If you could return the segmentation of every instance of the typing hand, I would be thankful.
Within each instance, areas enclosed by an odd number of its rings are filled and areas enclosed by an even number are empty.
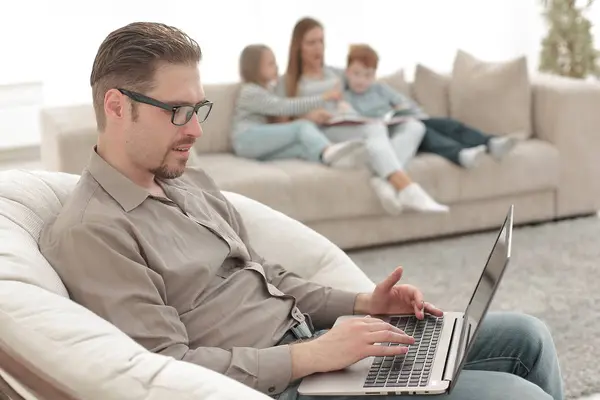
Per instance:
[[[328,372],[342,369],[369,356],[391,356],[407,353],[408,347],[402,345],[414,344],[414,338],[407,335],[401,330],[379,319],[370,317],[348,319],[336,325],[329,331],[315,340],[291,346],[292,356],[293,380],[318,372]],[[395,346],[384,346],[375,344],[386,342],[400,344]]]
[[[402,267],[397,267],[386,279],[379,283],[371,294],[360,294],[357,299],[355,308],[357,313],[374,315],[397,314],[415,314],[417,318],[423,319],[426,312],[438,317],[443,316],[443,312],[431,304],[424,301],[422,292],[414,286],[406,284],[396,285],[401,278],[403,273]]]

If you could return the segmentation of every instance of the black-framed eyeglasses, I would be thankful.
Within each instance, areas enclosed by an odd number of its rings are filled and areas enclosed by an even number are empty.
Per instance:
[[[200,123],[205,121],[210,113],[213,104],[210,100],[205,100],[195,105],[171,105],[152,98],[145,95],[124,89],[118,88],[119,91],[131,99],[137,102],[154,106],[172,112],[171,122],[177,126],[182,126],[188,123],[192,117],[195,112]]]

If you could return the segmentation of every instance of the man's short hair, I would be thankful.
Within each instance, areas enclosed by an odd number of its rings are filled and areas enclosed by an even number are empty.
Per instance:
[[[347,58],[347,66],[349,66],[354,62],[359,62],[368,68],[377,69],[378,65],[379,58],[375,50],[370,46],[366,44],[355,44],[350,46],[349,52]]]
[[[147,92],[153,88],[155,71],[160,64],[184,64],[195,65],[200,62],[202,55],[201,50],[197,42],[179,29],[161,23],[143,22],[135,22],[120,28],[110,33],[101,44],[95,58],[90,79],[98,130],[103,131],[106,125],[106,117],[104,111],[104,98],[108,90],[120,87],[139,92]]]

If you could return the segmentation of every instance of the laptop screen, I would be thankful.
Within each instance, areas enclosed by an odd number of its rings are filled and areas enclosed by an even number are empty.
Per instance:
[[[512,205],[499,233],[498,237],[491,252],[465,312],[464,317],[459,344],[459,348],[455,370],[451,385],[455,385],[459,372],[463,367],[467,357],[466,356],[471,348],[480,323],[485,315],[495,293],[511,254],[511,246],[513,211]]]

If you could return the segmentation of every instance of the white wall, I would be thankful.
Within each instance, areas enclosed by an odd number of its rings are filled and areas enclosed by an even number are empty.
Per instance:
[[[532,71],[536,66],[540,39],[545,29],[539,16],[539,0],[240,0],[221,0],[168,3],[164,0],[106,0],[99,2],[68,0],[31,0],[27,2],[2,2],[0,6],[0,84],[28,81],[42,81],[44,86],[42,104],[50,107],[90,101],[89,75],[96,51],[102,40],[110,31],[134,20],[149,20],[163,22],[180,27],[200,42],[204,53],[202,68],[204,83],[237,80],[237,57],[243,46],[251,42],[263,42],[273,47],[282,69],[287,60],[287,49],[293,25],[301,16],[310,15],[322,21],[326,28],[327,63],[343,65],[348,44],[355,42],[369,42],[380,52],[381,60],[380,73],[387,73],[404,66],[410,74],[417,61],[441,71],[450,71],[456,49],[462,48],[483,59],[500,60],[525,54],[530,57]],[[0,131],[0,148],[11,140],[4,131]],[[600,23],[600,13],[598,5],[593,18]]]

